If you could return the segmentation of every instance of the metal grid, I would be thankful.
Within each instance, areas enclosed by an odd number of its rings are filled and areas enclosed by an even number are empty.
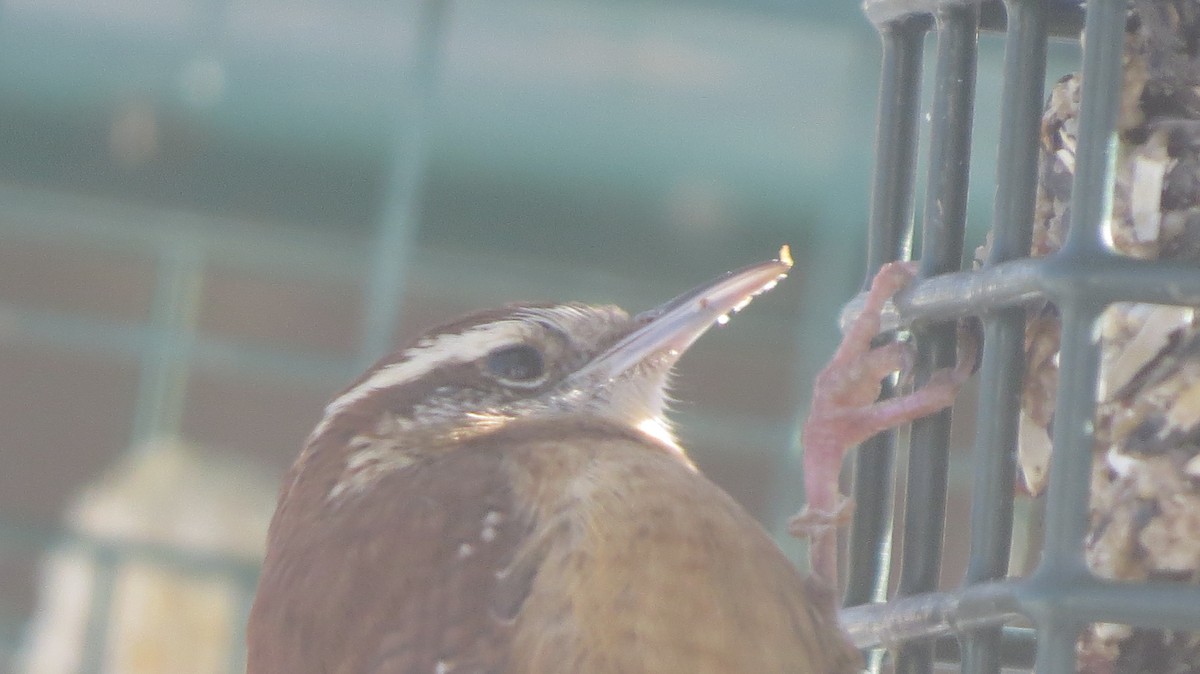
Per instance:
[[[882,37],[884,53],[867,269],[906,256],[911,238],[923,44],[931,30],[937,41],[920,273],[923,280],[896,300],[900,320],[920,333],[920,372],[953,362],[954,335],[950,319],[978,315],[984,331],[970,517],[970,559],[961,591],[937,594],[946,493],[949,411],[914,424],[911,434],[898,598],[882,606],[888,575],[891,461],[894,433],[874,439],[855,466],[856,515],[852,537],[846,624],[858,644],[895,646],[897,672],[930,672],[936,659],[961,660],[963,672],[997,672],[1002,667],[1032,667],[1043,674],[1075,671],[1075,642],[1082,628],[1092,622],[1120,623],[1155,629],[1200,630],[1200,588],[1166,583],[1117,583],[1093,577],[1083,560],[1093,445],[1092,425],[1099,356],[1091,331],[1102,309],[1117,301],[1200,306],[1200,271],[1192,263],[1138,260],[1114,254],[1104,243],[1102,228],[1109,214],[1126,6],[1125,0],[1093,0],[1087,3],[1082,62],[1083,86],[1069,236],[1061,251],[1047,258],[1028,259],[1036,190],[1039,132],[1048,35],[1077,37],[1081,12],[1076,3],[1007,0],[1006,46],[992,249],[979,272],[958,272],[962,250],[974,89],[977,32],[1004,20],[994,3],[911,0],[867,0],[864,9]],[[1044,297],[1058,306],[1062,320],[1062,351],[1041,563],[1030,577],[1005,580],[1012,532],[1016,436],[1024,358],[1024,304]],[[1004,626],[1023,616],[1035,625],[1032,631]],[[929,637],[957,633],[959,644]]]
[[[223,238],[211,218],[197,217],[191,223],[173,222],[175,232],[163,234],[157,221],[144,231],[121,224],[106,228],[101,213],[70,219],[87,224],[76,231],[60,222],[44,222],[49,217],[41,194],[33,197],[29,238],[91,238],[96,245],[132,249],[153,258],[156,277],[151,309],[145,326],[117,326],[82,318],[38,315],[1,305],[10,330],[72,348],[126,353],[138,358],[139,372],[130,443],[134,448],[154,438],[178,435],[189,373],[197,363],[245,369],[273,376],[342,381],[374,360],[393,339],[398,322],[404,278],[417,220],[417,208],[427,161],[428,127],[447,15],[446,0],[420,0],[406,108],[398,113],[392,141],[398,146],[387,172],[388,198],[383,205],[371,243],[372,254],[363,295],[365,321],[355,362],[197,338],[195,323],[206,264],[217,258],[235,265],[259,267],[271,259],[290,272],[338,269],[330,245],[305,245],[277,240],[265,243],[272,250],[247,253],[245,236]],[[257,584],[259,565],[234,556],[193,552],[160,545],[117,540],[0,517],[0,541],[13,548],[35,550],[72,549],[91,563],[93,588],[87,597],[86,623],[78,671],[82,674],[104,671],[113,600],[119,567],[136,562],[198,578],[213,577],[232,583],[241,615],[231,625],[228,672],[245,669],[244,626]],[[8,201],[10,215],[19,211],[20,192]]]

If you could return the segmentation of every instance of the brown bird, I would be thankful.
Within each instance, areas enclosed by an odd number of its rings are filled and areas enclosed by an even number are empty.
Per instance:
[[[830,585],[803,578],[753,518],[695,468],[673,436],[663,413],[670,368],[701,333],[776,283],[792,265],[784,250],[780,258],[720,278],[633,318],[617,307],[568,304],[515,305],[476,314],[427,332],[371,369],[330,404],[286,480],[270,530],[266,560],[248,627],[249,673],[427,674],[576,672],[840,673],[857,671],[860,658],[839,629]]]

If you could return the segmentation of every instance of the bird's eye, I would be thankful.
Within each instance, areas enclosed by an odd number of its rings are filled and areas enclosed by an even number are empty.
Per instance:
[[[488,371],[493,375],[501,379],[513,382],[531,383],[540,379],[544,372],[544,364],[541,352],[535,347],[525,344],[520,344],[496,349],[488,355],[486,366]]]

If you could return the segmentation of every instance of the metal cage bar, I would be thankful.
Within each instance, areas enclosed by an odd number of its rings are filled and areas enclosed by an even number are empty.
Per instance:
[[[1050,34],[1078,36],[1080,7],[1046,0],[1004,0],[1006,46],[992,246],[983,270],[957,273],[964,212],[958,198],[965,193],[976,32],[1000,26],[996,1],[866,0],[865,11],[884,38],[884,61],[876,171],[899,171],[893,184],[876,176],[872,206],[894,211],[872,214],[867,272],[906,252],[901,233],[908,222],[914,153],[896,153],[894,129],[908,129],[907,142],[916,142],[911,108],[884,109],[898,99],[892,89],[906,84],[916,88],[914,71],[895,67],[894,35],[908,34],[907,48],[918,50],[930,17],[936,17],[939,55],[931,123],[930,176],[923,236],[922,281],[896,298],[895,313],[885,317],[885,328],[916,324],[926,352],[919,363],[926,370],[945,365],[951,340],[944,321],[970,316],[982,318],[985,333],[974,456],[970,551],[964,586],[957,592],[935,592],[945,503],[946,441],[944,416],[914,424],[905,504],[903,565],[898,597],[886,604],[866,605],[869,597],[878,601],[889,535],[876,513],[854,520],[852,554],[874,553],[875,558],[852,560],[845,624],[856,644],[898,649],[897,672],[930,672],[935,658],[960,661],[963,672],[998,672],[1001,667],[1033,667],[1041,674],[1073,672],[1078,631],[1091,622],[1115,622],[1153,629],[1200,630],[1200,588],[1174,583],[1120,583],[1092,577],[1084,562],[1098,351],[1092,336],[1094,322],[1106,305],[1120,301],[1200,306],[1200,270],[1192,263],[1138,260],[1113,254],[1105,243],[1102,230],[1110,212],[1126,1],[1097,0],[1087,3],[1082,64],[1083,88],[1069,239],[1061,252],[1043,259],[1028,258],[1034,206],[1047,39]],[[1029,578],[1005,579],[1011,536],[1017,417],[1023,368],[1024,305],[1043,298],[1058,305],[1063,325],[1059,391],[1055,417],[1042,563]],[[890,493],[888,485],[855,484],[855,496]],[[856,478],[884,479],[863,466],[878,453],[856,464]],[[1007,625],[1022,615],[1034,622],[1034,631]],[[930,329],[940,331],[929,346]]]
[[[391,161],[387,177],[387,191],[381,209],[369,271],[370,279],[365,291],[363,329],[358,357],[358,367],[365,368],[389,349],[395,336],[404,292],[404,280],[418,223],[429,151],[429,136],[443,48],[446,37],[449,9],[448,0],[422,0],[417,9],[418,37],[414,45],[413,66],[401,86],[407,87],[404,110],[399,114],[392,144]]]
[[[969,552],[965,583],[970,584],[1003,578],[1007,574],[1013,523],[1013,493],[1016,469],[1013,449],[1016,445],[1024,360],[1025,319],[1023,310],[1012,307],[983,316],[984,343],[990,345],[982,357],[980,372],[980,394],[972,459],[974,467],[972,487]],[[987,266],[1023,256],[1030,250],[1037,183],[1038,145],[1047,45],[1046,12],[1039,0],[1010,0],[1005,4],[1008,13],[995,203],[993,211],[993,239]],[[1010,663],[1021,655],[1004,652],[1003,631],[997,626],[964,635],[961,646],[962,671],[977,673],[998,673],[1004,660]],[[1031,651],[1028,641],[1023,650]]]
[[[1081,74],[1088,84],[1083,87],[1079,116],[1079,131],[1068,238],[1058,256],[1065,271],[1054,298],[1059,307],[1062,322],[1059,387],[1053,431],[1053,448],[1047,493],[1046,530],[1042,561],[1037,573],[1049,585],[1069,585],[1088,573],[1083,554],[1083,542],[1086,532],[1092,457],[1094,405],[1100,349],[1091,336],[1093,325],[1105,305],[1086,289],[1086,277],[1112,255],[1104,244],[1103,227],[1111,212],[1116,123],[1120,92],[1121,66],[1126,9],[1125,0],[1088,3]],[[1076,667],[1076,640],[1088,616],[1056,602],[1044,601],[1032,613],[1038,628],[1039,646],[1035,668],[1042,672],[1070,672]]]
[[[910,244],[912,225],[921,77],[924,38],[931,24],[925,17],[911,17],[882,26],[883,74],[880,87],[870,221],[871,236],[868,241],[868,270],[876,269],[886,262],[907,256]],[[885,599],[890,539],[887,534],[891,513],[891,482],[895,435],[889,431],[867,441],[854,458],[854,496],[856,504],[849,540],[846,604],[851,606]],[[869,274],[864,282],[864,290],[869,287],[871,279]],[[890,384],[885,384],[885,392],[890,394]]]
[[[931,118],[928,182],[923,218],[919,278],[960,269],[966,216],[977,47],[978,4],[960,3],[939,6],[934,13],[937,29],[937,56]],[[911,432],[904,508],[900,575],[897,592],[901,597],[936,590],[940,571],[947,491],[950,409],[914,422]],[[955,354],[955,325],[942,322],[919,332],[918,367],[925,373],[953,365]],[[896,671],[903,674],[931,671],[934,651],[932,642],[908,642],[897,651]]]

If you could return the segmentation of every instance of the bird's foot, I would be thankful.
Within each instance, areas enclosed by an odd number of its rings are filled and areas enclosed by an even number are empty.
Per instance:
[[[818,510],[806,504],[800,513],[792,517],[788,522],[789,533],[798,538],[816,538],[828,532],[834,532],[838,529],[850,523],[853,515],[854,507],[853,500],[839,495],[838,502],[832,510]]]
[[[837,580],[836,571],[837,533],[840,528],[850,523],[854,509],[854,501],[839,494],[834,509],[823,510],[807,505],[788,521],[788,530],[791,535],[810,540],[810,564],[816,584],[826,586],[829,590],[831,606],[836,604]]]
[[[961,385],[971,376],[975,362],[975,337],[960,335],[957,366],[935,371],[924,386],[908,394],[877,402],[884,378],[897,371],[908,371],[915,357],[910,345],[894,342],[872,348],[871,340],[879,334],[884,304],[915,277],[916,265],[910,262],[895,262],[884,265],[874,278],[860,314],[855,317],[830,362],[815,378],[810,415],[803,427],[804,465],[807,507],[788,524],[792,533],[811,537],[813,572],[836,588],[836,528],[848,522],[853,510],[852,502],[840,494],[837,483],[842,463],[848,450],[880,432],[945,409],[952,404]]]

